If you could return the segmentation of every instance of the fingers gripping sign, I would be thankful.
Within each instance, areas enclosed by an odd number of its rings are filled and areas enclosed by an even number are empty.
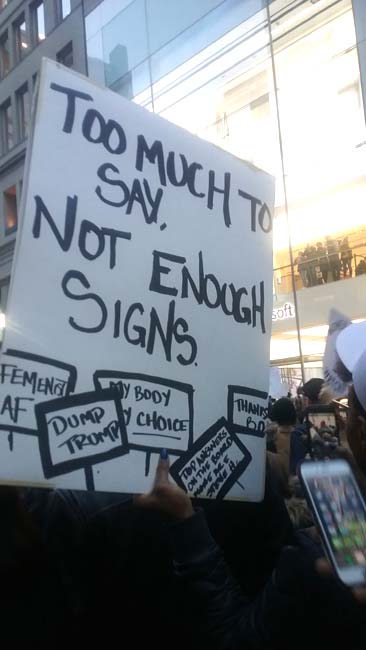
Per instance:
[[[194,513],[193,507],[189,497],[183,490],[170,481],[169,474],[169,468],[170,464],[166,449],[162,449],[156,471],[153,487],[149,493],[136,497],[135,504],[139,507],[149,509],[157,510],[165,514],[180,520],[190,518]]]

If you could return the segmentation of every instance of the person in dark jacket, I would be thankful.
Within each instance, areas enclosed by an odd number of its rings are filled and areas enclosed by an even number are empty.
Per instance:
[[[254,598],[250,598],[238,584],[227,565],[220,549],[211,535],[202,512],[195,512],[187,494],[169,481],[169,461],[163,449],[152,491],[138,498],[136,502],[141,508],[157,510],[164,513],[177,522],[170,529],[174,571],[188,595],[188,606],[184,615],[189,618],[192,609],[199,621],[195,647],[210,647],[227,650],[306,648],[316,639],[317,645],[325,644],[333,648],[349,647],[356,650],[364,647],[366,636],[364,611],[357,606],[350,591],[331,578],[325,579],[319,577],[314,569],[315,560],[320,555],[309,539],[299,538],[296,546],[283,549],[272,575],[263,588]],[[366,590],[356,595],[366,599]]]
[[[293,433],[293,437],[301,440],[304,446],[306,446],[306,453],[311,453],[311,447],[310,432],[307,418],[308,408],[312,406],[328,403],[327,399],[327,395],[321,396],[325,385],[324,379],[320,378],[310,378],[302,387],[303,402],[302,423],[296,426]],[[299,453],[298,457],[293,459],[292,471],[296,471],[297,464],[306,457],[302,456],[302,452],[298,444]]]
[[[329,264],[327,256],[327,252],[323,243],[318,241],[317,248],[318,262],[320,270],[322,277],[323,283],[327,283],[328,279]]]
[[[281,467],[288,479],[290,475],[295,475],[298,464],[304,459],[307,453],[307,446],[306,435],[302,429],[296,427],[297,416],[294,404],[289,398],[279,398],[269,412],[269,418],[278,425],[276,440],[276,454],[271,459],[273,467],[281,471]],[[276,456],[280,457],[276,463]]]
[[[305,254],[307,261],[307,265],[308,275],[309,281],[308,286],[312,287],[318,285],[317,270],[318,265],[317,252],[315,246],[308,245],[305,250]]]
[[[343,272],[343,276],[346,277],[348,271],[351,278],[353,273],[352,266],[352,250],[350,247],[348,237],[344,237],[342,241],[340,246],[341,258],[341,263]]]
[[[143,648],[156,641],[160,650],[170,649],[174,638],[174,650],[184,650],[195,647],[197,617],[194,611],[187,619],[182,615],[189,605],[189,596],[172,570],[172,562],[165,517],[158,512],[149,512],[136,509],[130,495],[58,490],[0,488],[2,514],[2,562],[0,568],[2,590],[1,627],[3,640],[34,642],[42,647],[46,643],[78,641],[86,646],[99,640],[105,644],[115,642],[116,638],[132,640],[135,648]],[[222,548],[239,584],[244,587],[249,597],[254,597],[268,581],[283,547],[291,543],[294,533],[284,503],[272,487],[271,475],[268,471],[264,499],[259,503],[201,500],[196,502],[204,512],[211,531]],[[257,553],[258,561],[252,562]]]

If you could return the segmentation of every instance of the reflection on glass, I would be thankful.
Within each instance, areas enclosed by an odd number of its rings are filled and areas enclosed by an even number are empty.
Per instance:
[[[90,78],[96,82],[102,85],[106,85],[105,74],[105,66],[103,58],[103,45],[101,32],[98,32],[92,37],[87,40],[88,69],[88,73]]]
[[[225,83],[227,75],[231,81],[235,69],[240,68],[241,72],[254,66],[256,62],[253,58],[253,52],[257,50],[259,58],[268,47],[268,30],[265,23],[265,14],[261,10],[243,22],[248,13],[246,3],[231,3],[226,3],[201,21],[169,43],[151,58],[152,77],[154,82],[154,97],[158,101],[157,112],[165,110],[199,89],[216,79],[218,83]]]
[[[105,67],[106,84],[109,86],[125,75],[148,57],[146,30],[145,13],[143,0],[134,0],[136,1],[129,5],[102,29],[103,55],[103,59]]]
[[[139,97],[139,103],[145,107],[151,102],[151,94],[149,68],[148,61],[146,61],[132,70],[116,81],[111,85],[111,89],[128,99],[133,99],[137,94]]]

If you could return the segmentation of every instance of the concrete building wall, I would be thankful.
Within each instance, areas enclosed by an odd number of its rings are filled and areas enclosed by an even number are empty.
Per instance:
[[[59,55],[71,42],[73,63],[72,68],[87,75],[87,66],[84,28],[83,3],[79,0],[71,0],[71,12],[63,18],[62,13],[62,0],[47,0],[43,3],[44,13],[45,39],[36,44],[34,15],[35,0],[9,0],[7,6],[0,11],[0,44],[2,36],[7,34],[10,57],[10,71],[0,79],[0,309],[5,311],[16,232],[6,233],[5,220],[6,206],[4,192],[15,185],[17,202],[19,208],[27,140],[23,137],[19,114],[18,91],[27,85],[30,101],[43,56],[57,60]],[[16,59],[16,48],[14,27],[24,14],[27,27],[27,40],[29,44],[26,55],[18,63]],[[10,100],[14,143],[8,151],[4,145],[4,126],[2,109]]]

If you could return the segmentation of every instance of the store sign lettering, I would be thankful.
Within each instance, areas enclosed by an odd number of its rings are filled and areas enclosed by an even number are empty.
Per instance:
[[[289,319],[295,318],[295,308],[292,303],[286,302],[282,307],[273,308],[272,315],[272,320],[273,322],[277,321],[281,321]]]

